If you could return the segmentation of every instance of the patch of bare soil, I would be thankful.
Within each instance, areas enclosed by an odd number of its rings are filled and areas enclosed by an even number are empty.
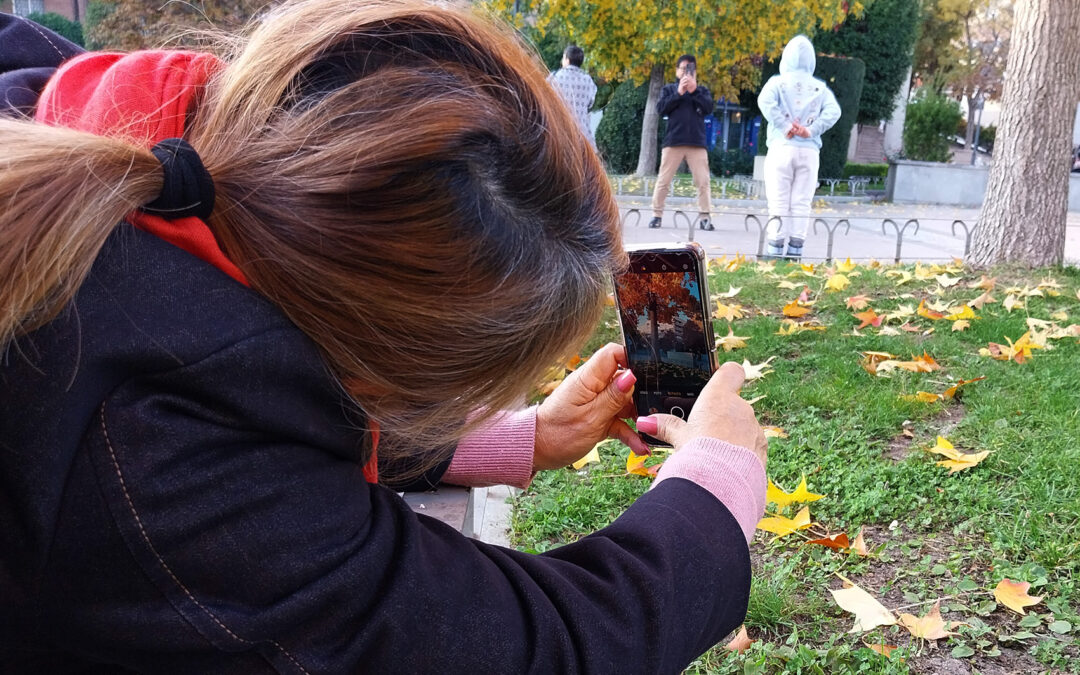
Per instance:
[[[984,543],[946,533],[923,534],[906,531],[902,526],[892,531],[886,526],[867,525],[862,530],[870,550],[884,542],[888,560],[877,560],[865,574],[850,576],[852,580],[877,598],[889,609],[921,616],[931,609],[935,597],[942,598],[942,616],[945,621],[968,621],[978,615],[970,608],[989,598],[985,593],[959,594],[949,598],[959,578],[948,575],[934,576],[929,571],[937,562],[946,563],[957,551],[973,551],[959,571],[960,576],[969,576],[983,589],[993,585],[989,558],[983,559],[975,552],[986,548]],[[968,658],[953,658],[950,653],[952,647],[947,640],[929,641],[921,645],[902,628],[894,634],[890,629],[886,638],[901,647],[914,647],[916,652],[907,660],[912,672],[927,675],[1024,675],[1051,672],[1024,649],[1013,649],[1010,643],[997,645],[1001,653],[994,657],[979,652]],[[983,637],[994,643],[996,635],[1009,635],[1020,630],[1013,615],[999,607],[988,615],[977,617],[992,629]],[[924,588],[922,595],[931,601],[912,606],[903,593],[920,586]],[[906,556],[903,551],[905,546],[911,551]],[[971,645],[976,639],[968,638],[966,642]]]
[[[914,452],[913,445],[917,437],[912,426],[905,424],[904,431],[898,434],[887,443],[883,454],[889,459],[896,461],[903,461]],[[938,435],[946,436],[959,425],[966,413],[965,406],[957,401],[947,406],[937,415],[930,419]]]

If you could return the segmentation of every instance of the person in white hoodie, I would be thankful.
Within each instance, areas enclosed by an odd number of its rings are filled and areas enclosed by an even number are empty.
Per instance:
[[[784,257],[786,240],[788,258],[799,260],[808,230],[811,203],[816,190],[822,134],[834,125],[841,115],[841,108],[825,82],[813,76],[816,65],[815,49],[807,37],[799,34],[784,47],[780,64],[780,74],[770,78],[759,94],[758,105],[768,124],[767,144],[768,150],[765,166],[765,185],[770,219],[767,225],[768,257]]]

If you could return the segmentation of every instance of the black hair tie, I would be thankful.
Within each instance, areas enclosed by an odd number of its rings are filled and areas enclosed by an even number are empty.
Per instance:
[[[161,162],[164,174],[164,183],[159,196],[141,208],[143,212],[161,216],[170,220],[194,216],[205,220],[213,210],[215,199],[215,190],[212,178],[195,149],[186,141],[180,138],[168,138],[157,143],[150,151]]]

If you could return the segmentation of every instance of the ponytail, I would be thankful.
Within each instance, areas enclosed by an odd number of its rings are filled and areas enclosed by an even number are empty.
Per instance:
[[[0,118],[0,233],[0,347],[6,347],[12,339],[49,321],[73,298],[110,233],[125,215],[154,198],[160,192],[163,179],[161,165],[149,151],[113,138],[19,120]]]

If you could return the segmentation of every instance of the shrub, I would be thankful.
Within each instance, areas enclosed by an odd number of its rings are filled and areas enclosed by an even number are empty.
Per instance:
[[[611,173],[622,174],[632,173],[636,170],[640,151],[642,127],[646,102],[648,94],[648,83],[636,87],[633,82],[625,82],[617,87],[609,100],[595,135],[597,147]],[[658,128],[658,157],[666,124],[661,118]],[[657,167],[653,167],[654,173]]]
[[[842,111],[841,117],[834,126],[823,134],[818,177],[825,178],[840,178],[846,163],[852,128],[859,116],[859,103],[865,75],[865,65],[860,59],[833,57],[818,55],[814,76],[824,81],[834,94]],[[779,61],[770,61],[763,66],[762,84],[779,72]],[[767,138],[767,123],[763,118],[760,133],[762,138]],[[762,141],[759,145],[759,154],[766,154],[766,144]]]
[[[709,167],[711,175],[716,176],[749,175],[753,173],[754,155],[746,151],[735,149],[723,151],[718,143],[713,150],[709,150]]]
[[[888,164],[861,164],[849,163],[845,165],[841,178],[849,178],[853,176],[863,176],[883,179],[887,176],[888,170]]]
[[[80,23],[68,19],[62,15],[50,12],[46,13],[35,13],[28,14],[27,19],[36,23],[56,33],[70,41],[80,46],[85,46],[82,27]]]
[[[949,149],[961,117],[959,103],[936,93],[923,90],[908,106],[903,134],[904,153],[907,158],[918,161],[947,162],[952,156]]]

